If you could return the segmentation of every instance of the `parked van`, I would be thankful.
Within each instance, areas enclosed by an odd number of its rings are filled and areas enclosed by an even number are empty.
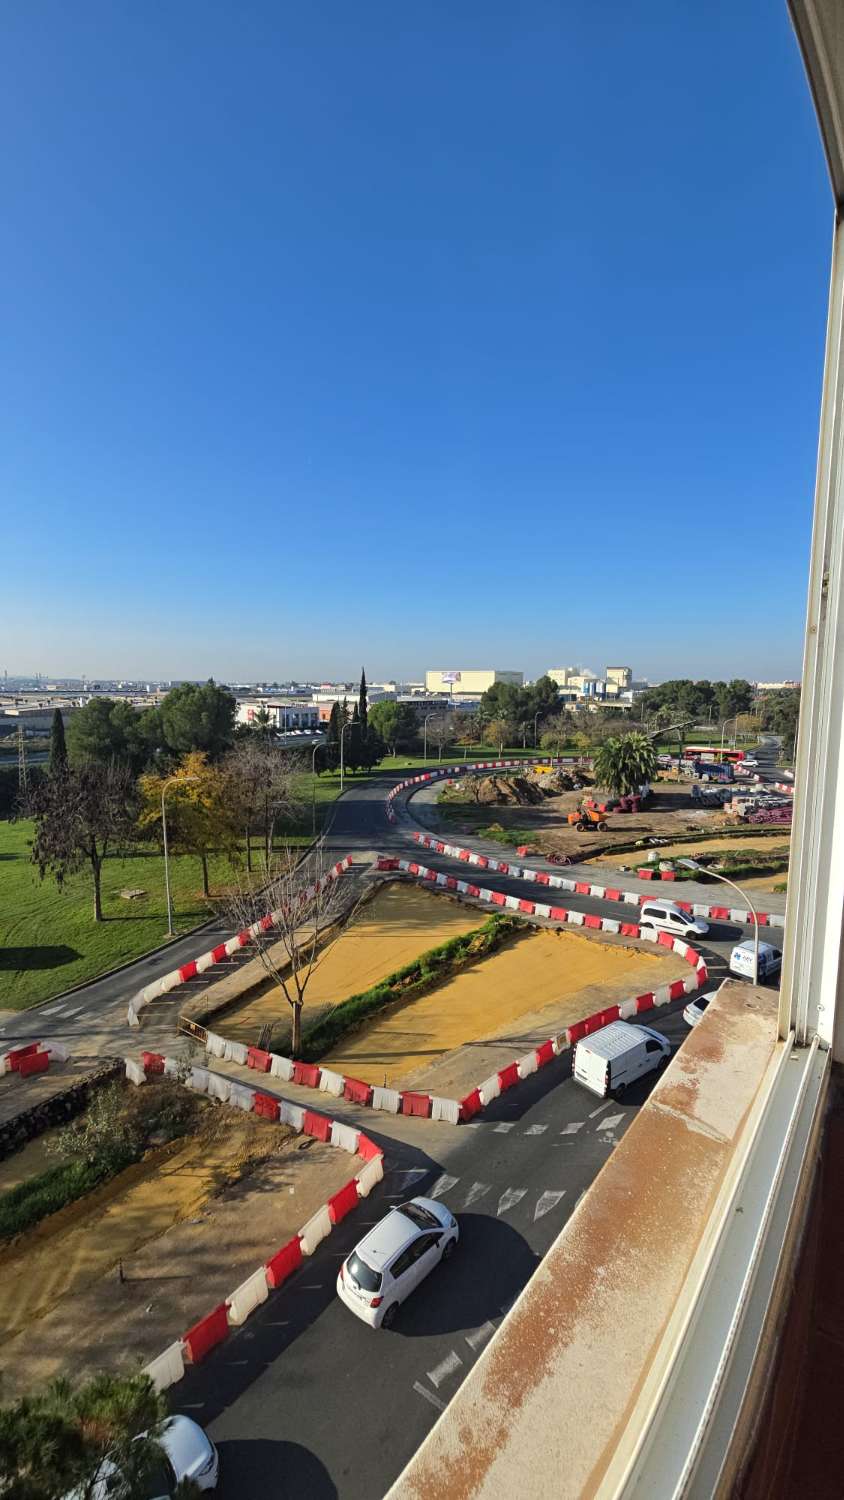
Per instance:
[[[729,967],[730,973],[753,980],[754,955],[754,943],[752,939],[747,939],[735,946],[730,955]],[[768,943],[760,941],[758,956],[758,982],[763,983],[768,978],[779,972],[783,954]]]
[[[599,1097],[622,1098],[628,1087],[642,1076],[660,1067],[669,1060],[671,1052],[670,1044],[661,1034],[650,1028],[621,1021],[614,1021],[593,1034],[578,1041],[575,1047],[573,1061],[573,1078]]]
[[[702,919],[694,917],[672,902],[661,900],[649,900],[642,903],[639,922],[640,929],[650,928],[656,931],[664,931],[685,939],[706,935],[710,929],[708,923]]]

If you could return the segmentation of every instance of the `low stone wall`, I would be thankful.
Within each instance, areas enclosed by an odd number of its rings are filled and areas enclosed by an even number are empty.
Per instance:
[[[93,1091],[124,1076],[125,1065],[122,1059],[111,1059],[82,1077],[68,1079],[66,1084],[47,1097],[22,1109],[16,1114],[0,1123],[0,1160],[6,1159],[49,1128],[66,1123],[80,1113],[87,1105]]]

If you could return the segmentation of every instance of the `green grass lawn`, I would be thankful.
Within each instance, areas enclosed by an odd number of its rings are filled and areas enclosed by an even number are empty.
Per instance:
[[[91,877],[83,872],[70,878],[61,891],[49,877],[42,883],[29,857],[34,825],[29,820],[16,823],[0,822],[0,1009],[23,1009],[154,948],[166,940],[166,910],[163,859],[159,852],[135,853],[107,858],[102,875],[104,922],[94,923]],[[179,855],[171,857],[170,870],[177,932],[183,932],[209,918],[216,908],[203,897],[200,863],[195,857]],[[220,855],[209,857],[210,889],[219,898],[236,877],[228,860]],[[122,889],[141,889],[146,895],[130,901],[120,897]],[[253,879],[259,882],[260,850],[255,850]]]

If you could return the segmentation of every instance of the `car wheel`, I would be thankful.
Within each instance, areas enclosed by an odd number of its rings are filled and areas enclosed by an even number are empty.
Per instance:
[[[582,833],[585,829],[585,825],[581,822],[576,823],[576,831]]]
[[[394,1325],[398,1310],[398,1304],[393,1302],[386,1310],[381,1321],[381,1326],[389,1329]]]
[[[612,1095],[616,1102],[620,1102],[623,1100],[626,1090],[626,1085],[622,1083],[614,1090]]]
[[[456,1241],[453,1239],[449,1239],[446,1243],[443,1250],[441,1259],[445,1260],[449,1259],[454,1252]]]
[[[607,830],[607,826],[606,822],[602,821],[598,823],[598,830],[603,832]]]

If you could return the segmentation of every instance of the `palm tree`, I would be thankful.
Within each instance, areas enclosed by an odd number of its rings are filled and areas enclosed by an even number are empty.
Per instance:
[[[632,732],[628,735],[607,738],[596,750],[593,757],[593,770],[598,782],[614,795],[629,795],[654,776],[656,768],[656,751],[648,736],[640,732]]]

